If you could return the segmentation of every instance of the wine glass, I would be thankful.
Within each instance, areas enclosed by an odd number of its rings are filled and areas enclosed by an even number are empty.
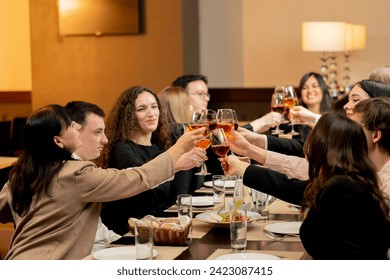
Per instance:
[[[286,108],[286,111],[288,108],[288,111],[295,106],[298,105],[298,99],[293,86],[288,86],[286,87],[285,87],[284,104]],[[292,120],[291,123],[292,128],[290,132],[286,134],[293,135],[299,135],[299,132],[295,131],[294,128],[294,124]],[[291,116],[290,119],[291,121]]]
[[[211,131],[215,129],[217,124],[217,112],[213,110],[209,109],[206,109],[204,113],[206,118],[207,123],[209,127],[210,132]]]
[[[232,110],[233,114],[233,122],[234,130],[237,131],[239,125],[237,115],[235,110]]]
[[[207,126],[207,122],[205,118],[205,111],[207,110],[201,109],[195,109],[193,112],[192,116],[192,120],[188,125],[188,126],[190,130],[194,130],[198,128]]]
[[[284,97],[285,93],[285,86],[281,86],[279,85],[275,87],[274,92],[274,93],[278,93],[283,95]],[[281,124],[285,124],[289,123],[288,117],[288,113],[286,109],[286,106],[282,117]]]
[[[210,146],[211,142],[211,137],[209,127],[210,126],[206,125],[206,129],[204,133],[203,134],[203,138],[199,141],[197,142],[195,146],[198,147],[199,147],[205,150]],[[207,169],[205,162],[205,161],[201,164],[201,168],[199,172],[195,173],[195,175],[203,175],[203,176],[207,175],[211,175],[212,174],[208,172]]]
[[[206,128],[204,132],[203,133],[203,138],[199,141],[196,143],[196,147],[199,147],[204,149],[205,150],[209,147],[211,142],[210,137],[209,127],[207,121],[207,110],[201,109],[195,109],[192,116],[192,120],[188,125],[189,130],[194,130],[199,128],[204,127]],[[199,172],[195,173],[195,175],[212,175],[208,172],[204,161],[201,165],[201,168]]]
[[[223,129],[225,134],[229,137],[233,128],[234,125],[233,120],[233,110],[231,109],[218,109],[217,114],[217,128],[219,128]]]
[[[276,92],[273,95],[272,93],[271,102],[271,111],[280,113],[280,114],[284,115],[285,110],[284,101],[284,96],[282,93]],[[279,124],[277,124],[276,128],[273,130],[271,130],[271,134],[280,134],[284,131],[279,128]]]
[[[226,156],[230,148],[230,145],[227,139],[227,137],[223,129],[219,128],[218,128],[210,132],[211,136],[211,147],[215,154],[222,158],[226,158]]]

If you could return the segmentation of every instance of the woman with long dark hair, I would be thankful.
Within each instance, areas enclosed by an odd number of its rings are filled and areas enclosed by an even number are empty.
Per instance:
[[[307,252],[315,259],[386,259],[390,240],[389,203],[380,189],[375,168],[369,158],[366,137],[362,128],[359,124],[342,115],[335,113],[324,113],[305,143],[304,149],[309,165],[309,181],[302,181],[295,179],[290,179],[284,174],[242,162],[237,157],[229,156],[228,161],[229,168],[227,172],[230,175],[241,175],[246,186],[268,193],[288,202],[301,205],[306,217],[300,229],[300,237]]]
[[[132,196],[150,189],[173,176],[175,170],[174,165],[182,154],[192,149],[201,138],[202,129],[185,133],[168,151],[139,168],[129,170],[105,169],[97,168],[95,164],[88,161],[72,160],[71,155],[82,144],[79,137],[79,125],[71,120],[66,109],[58,105],[48,105],[32,113],[27,120],[24,132],[24,146],[18,160],[10,171],[9,180],[4,186],[0,194],[0,222],[5,223],[13,221],[16,225],[6,259],[81,259],[90,254],[96,232],[101,206],[101,202],[114,200]]]

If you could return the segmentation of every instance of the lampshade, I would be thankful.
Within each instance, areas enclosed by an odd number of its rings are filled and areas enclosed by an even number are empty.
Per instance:
[[[366,34],[366,30],[364,25],[360,25],[348,24],[346,26],[346,41],[345,50],[349,51],[361,49],[365,48]]]
[[[353,25],[353,49],[356,50],[365,48],[366,40],[366,26],[364,25]]]
[[[346,32],[347,24],[343,22],[303,22],[302,27],[302,51],[310,51],[331,52],[344,51],[345,49]]]
[[[354,26],[355,25],[347,23],[346,26],[345,50],[349,51],[354,49],[354,38],[353,34]]]

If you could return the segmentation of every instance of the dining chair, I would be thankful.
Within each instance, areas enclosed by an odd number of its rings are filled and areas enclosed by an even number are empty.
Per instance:
[[[11,121],[9,120],[5,121],[0,121],[0,156],[10,156],[11,151],[10,148],[10,142],[11,136],[10,138],[11,130]]]
[[[19,156],[22,146],[23,136],[23,132],[27,119],[26,117],[15,117],[12,122],[11,144],[11,155],[14,156]]]

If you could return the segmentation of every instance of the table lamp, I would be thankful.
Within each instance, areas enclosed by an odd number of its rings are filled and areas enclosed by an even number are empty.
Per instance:
[[[344,56],[343,78],[343,89],[344,93],[348,93],[351,89],[351,85],[349,84],[350,80],[350,75],[349,77],[350,70],[349,63],[350,51],[358,50],[365,48],[366,40],[366,29],[365,25],[347,24],[346,29],[346,38]]]
[[[347,24],[344,22],[315,21],[313,22],[303,22],[302,27],[302,51],[322,52],[324,54],[321,58],[322,63],[320,68],[320,72],[326,82],[327,82],[331,96],[336,98],[339,92],[337,80],[337,69],[336,56],[335,52],[345,51],[346,31]],[[326,54],[327,52],[331,52],[329,70],[329,80],[327,75],[328,71],[327,62],[328,58]]]

